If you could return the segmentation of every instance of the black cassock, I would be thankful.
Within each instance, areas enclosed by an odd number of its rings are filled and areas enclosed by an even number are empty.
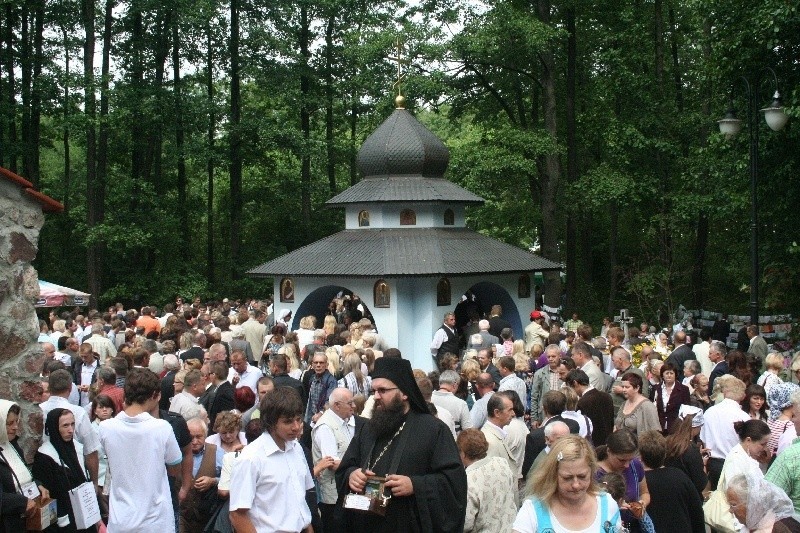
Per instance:
[[[464,525],[467,495],[467,481],[464,467],[460,460],[459,452],[448,427],[433,415],[408,411],[404,428],[372,470],[380,477],[387,474],[399,446],[403,447],[397,469],[393,473],[410,477],[414,488],[414,494],[408,497],[392,497],[389,501],[385,517],[377,515],[344,510],[344,520],[348,532],[447,532],[462,533]],[[354,437],[336,473],[340,511],[344,496],[350,492],[348,481],[352,471],[373,463],[390,439],[392,435],[376,440],[367,422]],[[372,452],[368,463],[366,457]]]

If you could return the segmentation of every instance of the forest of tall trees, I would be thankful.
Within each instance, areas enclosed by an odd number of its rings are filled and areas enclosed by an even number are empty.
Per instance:
[[[407,62],[404,92],[414,113],[451,147],[451,163],[447,177],[487,199],[485,206],[470,209],[467,222],[474,229],[564,263],[566,275],[545,277],[545,301],[556,305],[566,290],[566,308],[600,314],[623,306],[646,318],[677,305],[746,314],[749,288],[749,193],[747,128],[735,140],[722,138],[715,123],[730,105],[746,120],[745,76],[758,91],[764,108],[777,87],[762,69],[773,68],[791,121],[784,130],[772,133],[760,119],[760,235],[762,314],[797,310],[800,303],[800,251],[798,117],[800,70],[800,9],[786,0],[662,0],[623,2],[539,0],[446,0],[367,2],[360,0],[232,0],[217,2],[206,0],[6,0],[0,8],[0,165],[17,172],[66,206],[63,214],[49,217],[41,237],[37,267],[42,278],[88,290],[101,302],[165,302],[175,296],[246,296],[267,294],[271,286],[243,275],[249,268],[343,228],[343,214],[323,208],[326,200],[360,179],[354,158],[365,137],[392,112],[396,40],[403,40]]]

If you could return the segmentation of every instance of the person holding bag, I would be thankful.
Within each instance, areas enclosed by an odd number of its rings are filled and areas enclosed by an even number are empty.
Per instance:
[[[75,417],[69,409],[55,408],[48,413],[45,424],[45,432],[50,440],[42,444],[34,457],[33,474],[44,486],[57,501],[57,532],[90,532],[96,528],[78,529],[69,491],[86,483],[89,479],[83,460],[83,449],[81,444],[74,440],[75,426]],[[105,527],[99,519],[95,526],[100,533],[105,532]]]
[[[47,489],[42,486],[37,486],[30,471],[24,461],[22,451],[17,447],[16,442],[20,410],[19,405],[7,400],[0,400],[0,484],[2,484],[2,496],[0,496],[0,532],[7,533],[16,533],[25,529],[25,518],[34,514],[37,510],[36,496],[41,495],[40,501],[48,499],[49,495]],[[2,427],[6,427],[6,431],[2,431]]]

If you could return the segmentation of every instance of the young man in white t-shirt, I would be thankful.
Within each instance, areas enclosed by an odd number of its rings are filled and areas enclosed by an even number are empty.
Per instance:
[[[151,531],[162,533],[174,533],[175,525],[167,474],[168,469],[171,475],[180,476],[181,452],[169,422],[155,418],[149,414],[158,404],[160,397],[160,381],[157,375],[145,368],[135,368],[128,374],[125,385],[125,397],[126,409],[115,417],[100,424],[100,440],[107,455],[111,479],[108,533]]]
[[[230,487],[230,517],[232,526],[237,533],[252,533],[264,531],[311,531],[311,513],[305,498],[306,492],[315,486],[301,446],[297,440],[303,432],[303,403],[297,391],[290,387],[281,386],[266,394],[261,402],[260,413],[264,433],[245,447],[232,469]]]

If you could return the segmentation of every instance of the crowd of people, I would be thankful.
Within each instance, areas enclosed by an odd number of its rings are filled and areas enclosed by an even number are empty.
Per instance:
[[[53,531],[81,531],[69,492],[90,482],[95,487],[101,519],[88,529],[123,531],[461,532],[610,531],[702,532],[708,524],[720,531],[800,531],[800,470],[794,467],[800,452],[800,389],[786,372],[800,374],[800,359],[785,370],[782,356],[769,353],[754,327],[747,334],[753,349],[729,349],[712,331],[654,330],[646,324],[626,331],[606,318],[598,335],[575,314],[562,324],[536,309],[518,340],[496,304],[485,314],[475,306],[447,314],[430,342],[434,371],[416,369],[382,338],[357,298],[336,297],[323,317],[302,316],[293,332],[289,310],[274,311],[270,302],[185,302],[125,311],[120,304],[103,313],[62,313],[41,321],[43,442],[30,465],[16,443],[21,409],[12,401],[0,400],[0,422],[6,421],[6,435],[0,435],[0,481],[3,487],[2,521],[6,531],[20,531],[45,497],[56,499],[58,519]]]

